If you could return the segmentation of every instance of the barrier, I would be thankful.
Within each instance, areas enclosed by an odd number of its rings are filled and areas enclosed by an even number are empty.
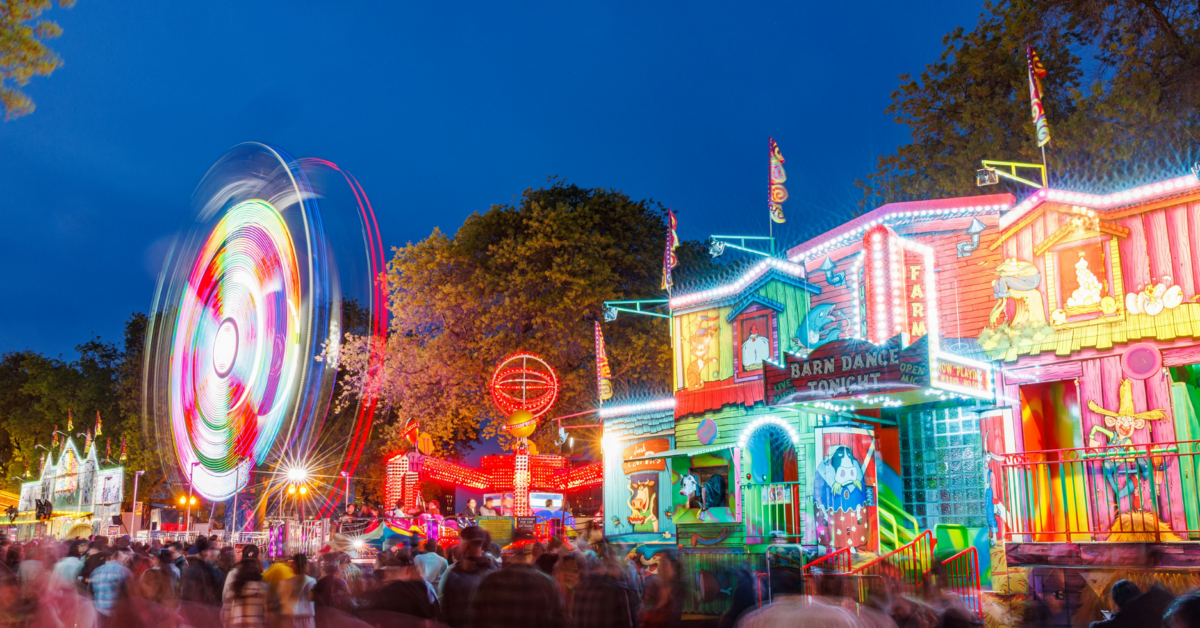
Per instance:
[[[864,602],[874,594],[886,594],[885,588],[889,585],[908,595],[918,595],[926,575],[933,568],[933,551],[936,543],[931,530],[925,530],[911,542],[854,569],[850,573],[858,577],[858,593],[860,602]]]
[[[768,484],[742,484],[743,519],[745,522],[747,539],[756,539],[760,543],[799,543],[803,537],[801,499],[804,490],[799,482],[783,482]]]
[[[945,588],[960,597],[966,607],[979,617],[983,618],[982,599],[982,591],[976,547],[969,547],[942,562],[946,572],[946,579]]]

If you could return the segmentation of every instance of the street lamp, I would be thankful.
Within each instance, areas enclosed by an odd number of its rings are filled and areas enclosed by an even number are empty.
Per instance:
[[[140,518],[139,512],[137,506],[137,497],[138,483],[141,475],[145,474],[144,470],[135,471],[135,483],[133,495],[132,518],[131,526],[132,530],[131,537],[136,539],[137,523]]]
[[[191,506],[196,502],[192,494],[194,478],[194,469],[200,462],[196,461],[191,463],[190,467],[189,482],[188,509],[187,508],[186,532],[191,532]]]
[[[240,493],[240,467],[242,463],[247,457],[241,456],[238,460],[235,469],[235,492],[233,505],[232,534],[231,533],[230,543],[235,543],[237,538],[232,535],[238,533],[238,497]]]
[[[344,501],[344,510],[348,508],[349,486],[349,473],[346,471],[341,471],[341,475],[345,480],[346,484],[345,488]]]

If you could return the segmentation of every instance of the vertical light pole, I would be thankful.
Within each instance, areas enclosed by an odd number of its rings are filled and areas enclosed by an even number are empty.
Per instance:
[[[238,459],[237,465],[235,468],[235,492],[233,504],[233,510],[232,529],[231,534],[230,543],[235,543],[237,538],[231,535],[238,533],[238,511],[237,507],[238,503],[238,497],[240,493],[240,467],[242,462],[247,457],[243,456]]]
[[[189,477],[189,489],[186,525],[185,532],[191,532],[191,512],[193,501],[194,503],[193,494],[194,470],[199,463],[198,461],[191,463]]]
[[[137,527],[137,523],[140,518],[140,514],[137,505],[137,497],[138,483],[141,475],[145,474],[144,470],[135,471],[135,483],[133,495],[132,517],[131,528],[132,528],[131,537],[136,540]]]
[[[349,482],[350,480],[348,471],[342,471],[341,474],[344,479],[345,477],[344,510],[348,508],[349,486]]]

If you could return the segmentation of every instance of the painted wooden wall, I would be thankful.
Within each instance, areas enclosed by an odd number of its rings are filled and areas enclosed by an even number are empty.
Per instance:
[[[604,529],[606,536],[620,535],[625,536],[634,535],[633,528],[626,518],[632,513],[629,504],[628,476],[623,472],[621,450],[640,441],[661,438],[669,439],[672,448],[675,444],[674,437],[667,433],[655,435],[639,435],[626,438],[618,442],[613,455],[604,455],[605,476],[604,493]],[[664,513],[672,507],[672,490],[671,475],[669,469],[657,472],[658,482],[657,492],[659,503],[658,507],[659,529],[658,533],[637,533],[636,536],[654,537],[661,540],[663,531],[675,536],[677,526]],[[613,524],[613,517],[619,517],[620,524]]]

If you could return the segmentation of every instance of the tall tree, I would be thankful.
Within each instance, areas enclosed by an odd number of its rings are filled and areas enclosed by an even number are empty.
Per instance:
[[[596,408],[593,326],[601,318],[603,301],[662,297],[660,284],[665,236],[665,209],[651,200],[636,201],[613,189],[585,189],[553,178],[547,187],[526,190],[516,204],[494,205],[489,211],[470,216],[452,238],[437,229],[425,240],[396,249],[387,275],[392,322],[381,372],[367,374],[365,339],[348,337],[342,363],[357,387],[372,386],[397,419],[374,433],[385,446],[398,446],[402,420],[417,418],[443,455],[461,455],[470,449],[470,443],[499,434],[503,418],[488,399],[487,381],[502,358],[520,349],[539,354],[556,369],[562,383],[558,401],[549,416],[559,416]],[[604,327],[617,397],[669,392],[670,354],[667,321],[658,318],[624,315]],[[544,421],[534,438],[544,446],[553,441],[553,428]],[[691,242],[688,251],[702,248]]]
[[[988,3],[974,30],[960,28],[945,36],[943,54],[917,77],[902,75],[887,112],[911,130],[911,142],[900,147],[895,154],[881,156],[876,170],[859,184],[864,190],[863,209],[892,201],[977,194],[973,175],[983,159],[1040,163],[1042,159],[1030,113],[1026,45],[1035,47],[1049,73],[1044,83],[1044,104],[1053,138],[1046,152],[1053,185],[1103,191],[1186,171],[1200,139],[1200,13],[1196,3],[1156,0],[1003,0]],[[1018,190],[1013,184],[1003,183],[999,189]]]
[[[0,3],[0,105],[4,110],[6,120],[32,113],[36,107],[33,100],[19,88],[27,85],[33,76],[48,76],[62,64],[61,58],[46,46],[45,41],[60,36],[62,32],[61,28],[56,22],[38,18],[55,3],[51,0],[7,0]],[[75,0],[57,0],[58,7],[69,8],[75,4]]]

